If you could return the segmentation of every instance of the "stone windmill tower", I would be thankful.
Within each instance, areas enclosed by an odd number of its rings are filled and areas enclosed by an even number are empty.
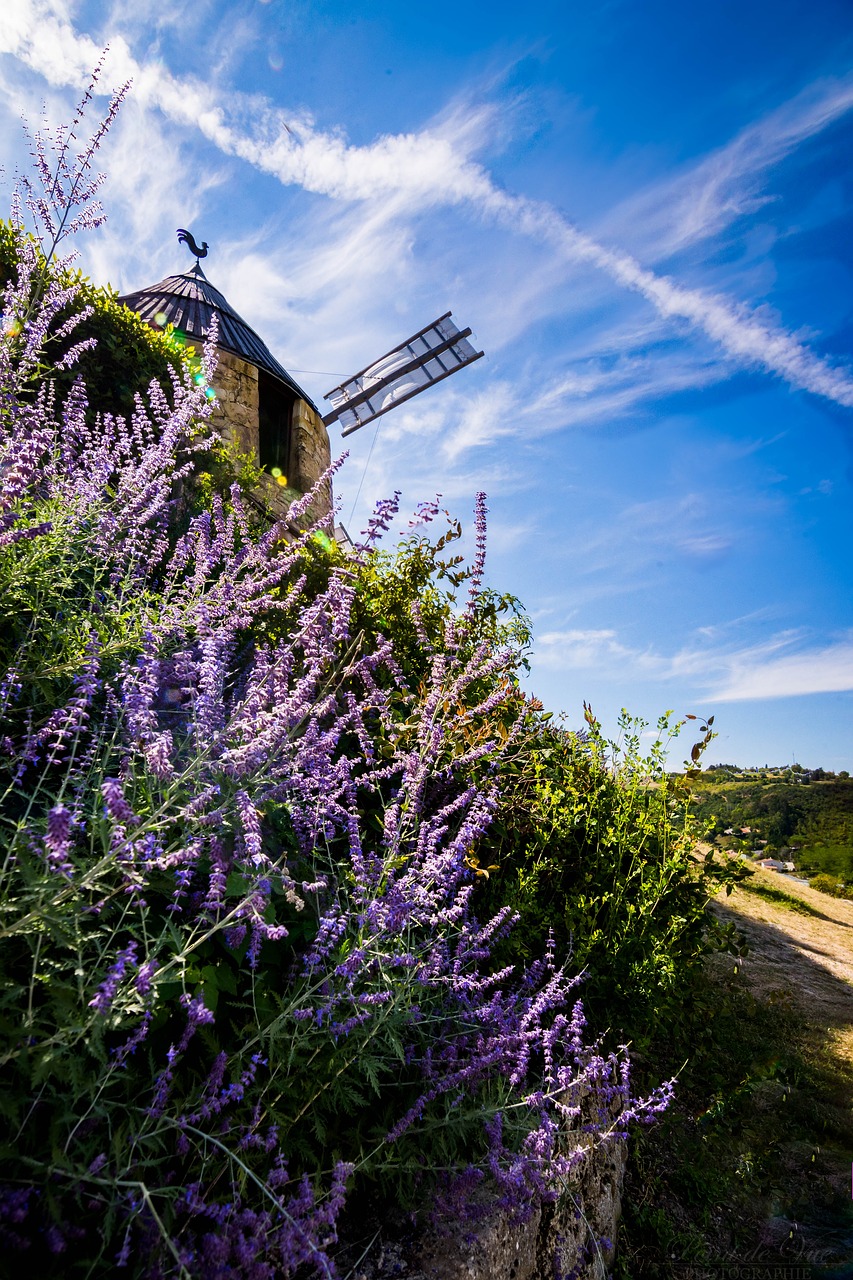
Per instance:
[[[218,319],[218,366],[214,384],[217,400],[212,423],[244,453],[249,453],[264,471],[257,497],[273,516],[284,516],[289,502],[312,487],[330,464],[329,434],[317,408],[256,333],[207,278],[198,259],[207,255],[207,243],[199,248],[188,232],[180,231],[179,238],[186,241],[197,259],[193,267],[119,299],[155,328],[170,324],[193,344],[200,346],[208,332],[214,312]],[[312,514],[321,517],[332,514],[332,495],[329,485]]]
[[[468,341],[471,329],[458,330],[449,311],[325,395],[333,407],[324,417],[254,330],[236,312],[205,275],[199,260],[208,254],[207,241],[198,247],[191,233],[181,228],[177,235],[197,258],[193,267],[119,299],[155,328],[170,324],[196,346],[204,341],[215,312],[218,318],[218,367],[215,383],[217,402],[213,424],[244,453],[250,453],[263,472],[256,498],[274,518],[284,516],[292,499],[310,490],[330,464],[330,445],[327,426],[339,420],[344,437],[483,356]],[[312,517],[332,521],[333,502],[330,484],[313,509]]]

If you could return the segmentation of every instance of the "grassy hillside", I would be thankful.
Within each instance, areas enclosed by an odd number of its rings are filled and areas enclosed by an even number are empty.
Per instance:
[[[362,542],[348,555],[308,529],[294,541],[283,526],[257,528],[243,499],[239,474],[209,475],[212,350],[193,368],[182,359],[169,397],[153,386],[126,423],[102,387],[125,368],[131,390],[148,384],[148,336],[105,305],[106,322],[90,336],[75,303],[90,293],[50,261],[60,235],[37,242],[14,223],[0,347],[0,473],[0,837],[6,854],[0,873],[0,1054],[7,1074],[0,1107],[0,1247],[34,1275],[92,1276],[118,1269],[141,1280],[239,1280],[336,1275],[337,1222],[366,1202],[476,1221],[481,1194],[522,1221],[536,1201],[552,1201],[574,1168],[561,1128],[563,1113],[591,1088],[605,1101],[589,1131],[608,1133],[611,1103],[623,1104],[619,1128],[663,1112],[682,1062],[680,1115],[717,1117],[717,1095],[733,1095],[773,1031],[756,1021],[757,1054],[740,1028],[749,1011],[708,989],[708,953],[743,952],[734,926],[707,913],[707,901],[748,874],[739,859],[696,859],[687,780],[665,774],[666,746],[681,727],[664,714],[652,745],[626,714],[610,742],[588,706],[582,731],[561,727],[519,688],[529,630],[513,599],[483,588],[486,496],[477,496],[474,564],[452,553],[462,530],[432,502],[419,507],[402,542],[383,552],[378,539],[397,518],[397,498],[378,504]],[[640,1146],[628,1195],[626,1265],[664,1239],[666,1179]],[[695,1197],[709,1212],[740,1178],[748,1194],[758,1186],[756,1168],[722,1137]],[[726,803],[705,825],[752,826],[751,779],[715,769],[695,804]],[[827,777],[760,779],[790,792],[786,807],[767,802],[776,840],[789,839],[824,809],[808,805]],[[661,1166],[688,1179],[696,1158],[671,1115],[658,1147]],[[818,841],[849,841],[841,819],[815,827]],[[49,183],[45,205],[26,192],[36,226],[56,194]],[[60,174],[71,164],[63,131],[55,142]]]
[[[365,1201],[474,1223],[483,1197],[523,1222],[537,1202],[553,1202],[575,1166],[561,1118],[591,1092],[601,1099],[585,1130],[608,1141],[616,1105],[620,1130],[663,1111],[672,1091],[655,1070],[647,1098],[633,1097],[626,1049],[602,1050],[584,1027],[572,934],[596,975],[600,1019],[621,986],[647,1034],[662,1000],[672,1005],[704,944],[704,899],[729,868],[694,871],[681,791],[663,777],[663,746],[639,757],[640,725],[619,744],[605,742],[590,711],[583,734],[560,730],[518,687],[528,630],[513,601],[484,588],[485,494],[475,504],[476,557],[469,568],[451,551],[462,530],[432,503],[422,504],[392,551],[377,545],[398,515],[397,497],[379,503],[360,543],[346,554],[310,529],[292,534],[317,492],[290,506],[290,526],[257,527],[236,474],[201,485],[210,452],[215,352],[209,344],[195,368],[184,360],[167,396],[155,380],[126,421],[103,391],[105,369],[127,368],[130,387],[145,386],[137,345],[150,354],[144,329],[105,325],[90,346],[83,284],[52,258],[66,226],[90,225],[92,186],[81,185],[93,152],[74,162],[63,130],[53,140],[54,159],[71,195],[40,165],[44,196],[23,189],[38,240],[13,220],[0,355],[0,841],[0,1056],[5,1068],[0,1113],[0,1249],[32,1274],[89,1277],[119,1270],[140,1280],[256,1280],[336,1276],[337,1223]],[[546,914],[538,949],[511,928],[516,910],[528,923]]]

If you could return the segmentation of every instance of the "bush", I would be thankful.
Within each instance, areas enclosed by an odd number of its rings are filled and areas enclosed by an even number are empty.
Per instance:
[[[581,1155],[564,1153],[560,1126],[589,1088],[601,1103],[594,1129],[605,1140],[666,1104],[668,1087],[644,1102],[629,1101],[626,1064],[586,1046],[573,983],[548,950],[518,973],[495,966],[491,952],[511,927],[508,907],[481,925],[471,912],[472,860],[497,806],[496,780],[521,713],[515,673],[522,656],[481,585],[485,547],[485,500],[477,502],[478,553],[464,606],[440,590],[442,546],[416,537],[397,563],[377,559],[373,544],[396,514],[396,502],[382,504],[351,561],[280,524],[259,535],[248,519],[239,486],[198,503],[188,480],[208,441],[213,346],[164,393],[155,381],[129,421],[94,416],[81,382],[64,395],[44,380],[43,335],[62,330],[76,359],[73,286],[51,260],[15,221],[17,273],[5,289],[0,378],[5,408],[0,427],[0,813],[6,854],[0,877],[0,1050],[5,1066],[0,1231],[6,1251],[26,1253],[31,1269],[83,1276],[118,1265],[139,1276],[255,1277],[334,1272],[335,1225],[348,1188],[371,1179],[398,1203],[435,1203],[446,1211],[474,1210],[476,1185],[520,1217],[548,1198]],[[417,584],[431,608],[400,622],[402,668],[378,610],[377,567],[387,578]],[[91,149],[71,163],[71,129],[60,132],[46,192],[85,201]],[[50,233],[56,211],[30,191],[29,208]],[[317,498],[313,491],[289,510],[291,528]]]
[[[827,873],[819,873],[809,878],[809,887],[838,898],[853,898],[853,891],[845,886],[838,878]]]
[[[96,287],[68,265],[50,275],[67,293],[69,300],[55,311],[41,344],[35,378],[40,386],[50,370],[59,396],[66,397],[79,376],[86,385],[89,404],[100,411],[127,416],[133,412],[136,395],[145,392],[155,379],[166,392],[171,392],[173,377],[182,373],[181,347],[170,329],[159,333],[119,301],[114,289]],[[0,221],[0,287],[5,288],[17,279],[22,247],[21,237],[12,223]],[[40,244],[31,241],[30,250],[36,253],[36,269],[32,275],[32,299],[37,302],[49,265]],[[73,345],[89,343],[68,366],[62,365]]]
[[[545,944],[549,931],[553,932],[557,961],[584,970],[584,1003],[597,1028],[611,1027],[647,1047],[659,1027],[669,1039],[679,1026],[689,1042],[684,996],[700,973],[702,956],[719,947],[739,948],[733,929],[718,925],[705,909],[711,897],[747,874],[738,864],[695,855],[698,833],[688,814],[689,789],[683,777],[666,773],[666,748],[682,725],[672,725],[668,714],[658,722],[656,739],[644,755],[639,748],[645,724],[622,714],[620,741],[608,742],[589,708],[583,733],[562,729],[533,710],[523,745],[512,758],[495,827],[484,840],[481,861],[494,864],[479,887],[484,911],[508,902],[520,915],[520,926],[502,947],[501,958],[523,962]]]

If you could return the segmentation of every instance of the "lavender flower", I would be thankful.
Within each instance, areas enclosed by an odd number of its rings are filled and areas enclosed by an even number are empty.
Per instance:
[[[73,820],[72,813],[63,804],[58,804],[49,811],[45,844],[48,863],[52,870],[70,876],[75,868],[68,855],[72,842],[72,830]]]
[[[124,1043],[114,1050],[116,1063],[120,1066],[125,1066],[128,1058],[132,1056],[136,1050],[147,1038],[153,1015],[151,1009],[146,1009],[140,1023]]]
[[[150,958],[139,966],[134,980],[137,992],[143,996],[148,995],[151,989],[151,980],[158,967],[157,962],[154,958]]]
[[[89,1007],[93,1008],[100,1016],[105,1017],[110,1010],[128,965],[136,963],[137,943],[134,941],[121,951],[113,965],[109,969],[107,977],[100,986],[96,995],[89,1003]]]
[[[101,789],[106,815],[115,823],[123,827],[126,824],[139,821],[125,798],[123,783],[117,778],[107,778],[102,782]]]
[[[474,607],[481,588],[485,565],[486,549],[486,517],[488,509],[486,505],[486,494],[478,491],[475,501],[475,512],[474,516],[475,524],[476,550],[475,560],[470,572],[470,584],[468,602],[468,617],[472,616]]]
[[[79,1053],[62,1109],[69,1164],[120,1225],[111,1246],[119,1268],[133,1263],[153,1277],[179,1265],[191,1274],[259,1279],[306,1269],[332,1276],[331,1246],[351,1167],[338,1163],[325,1193],[306,1174],[305,1154],[335,1107],[350,1106],[358,1144],[374,1121],[347,1075],[363,1063],[400,1106],[388,1123],[388,1143],[412,1144],[447,1116],[482,1119],[479,1167],[456,1169],[440,1192],[448,1206],[488,1180],[500,1203],[518,1212],[554,1196],[554,1181],[582,1157],[561,1148],[561,1125],[581,1121],[603,1140],[666,1106],[671,1084],[644,1100],[631,1099],[626,1063],[587,1043],[574,980],[555,965],[553,945],[524,975],[494,964],[495,945],[514,924],[509,907],[484,922],[473,918],[471,855],[494,821],[505,732],[518,704],[511,678],[517,658],[477,633],[485,558],[485,495],[476,496],[476,552],[466,609],[447,608],[443,635],[422,601],[410,607],[424,687],[409,687],[388,638],[367,641],[360,629],[360,578],[399,509],[399,494],[378,505],[352,560],[316,584],[310,512],[334,467],[289,511],[289,520],[257,534],[250,505],[236,486],[194,513],[187,495],[212,412],[202,384],[214,373],[215,325],[202,358],[202,382],[186,371],[167,392],[155,383],[127,419],[95,414],[80,383],[61,402],[37,382],[46,340],[58,331],[73,341],[65,363],[76,360],[74,287],[45,267],[66,235],[60,200],[86,224],[99,220],[91,148],[74,159],[71,142],[78,122],[55,137],[57,162],[48,164],[47,135],[35,137],[37,180],[24,191],[43,238],[42,252],[18,234],[19,275],[4,291],[0,383],[6,408],[0,428],[0,542],[10,563],[24,564],[39,537],[92,581],[90,640],[71,673],[73,694],[28,714],[20,694],[32,686],[33,658],[22,645],[0,690],[2,716],[16,804],[32,807],[4,872],[28,914],[19,915],[20,938],[40,956],[44,918],[74,945],[52,948],[61,993],[126,940],[90,1002],[108,1049],[100,1058],[33,1001],[30,1052]],[[59,1174],[33,1153],[35,1127],[24,1122],[21,1149],[55,1198]],[[60,1250],[73,1238],[64,1216],[43,1239]],[[42,867],[38,912],[21,866]],[[22,1228],[36,1195],[6,1206]],[[418,508],[412,530],[437,517],[437,499]],[[208,1008],[201,986],[221,1002]]]

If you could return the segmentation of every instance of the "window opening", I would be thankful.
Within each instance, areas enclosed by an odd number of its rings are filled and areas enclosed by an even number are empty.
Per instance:
[[[291,390],[263,370],[259,370],[258,392],[259,396],[259,421],[258,458],[260,466],[270,473],[277,473],[276,478],[283,477],[286,483],[291,479],[290,472],[291,426],[295,396]]]

